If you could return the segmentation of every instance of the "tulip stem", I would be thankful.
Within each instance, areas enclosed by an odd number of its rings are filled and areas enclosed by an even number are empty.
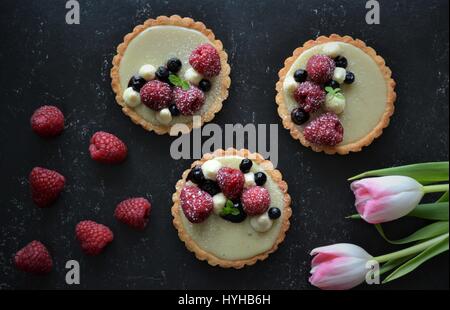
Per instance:
[[[438,243],[447,238],[449,238],[449,233],[445,233],[447,234],[444,234],[424,242],[420,243],[416,245],[399,251],[384,255],[373,258],[380,263],[382,263],[400,258],[411,255],[421,252],[430,247]]]
[[[425,194],[434,193],[438,193],[445,192],[449,191],[449,184],[438,184],[440,185],[436,185],[424,186],[424,190]]]

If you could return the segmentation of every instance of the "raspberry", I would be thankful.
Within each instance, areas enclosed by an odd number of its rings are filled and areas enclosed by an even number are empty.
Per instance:
[[[219,75],[221,70],[221,62],[219,54],[213,46],[209,44],[202,44],[195,49],[190,55],[189,62],[194,69],[199,73],[208,78],[210,78]]]
[[[113,232],[106,226],[89,220],[87,221],[82,221],[77,224],[75,232],[76,232],[76,237],[79,241],[81,245],[82,250],[88,255],[96,255],[100,254],[103,250],[109,243],[113,241]]]
[[[34,167],[29,176],[29,180],[31,191],[32,198],[35,204],[39,207],[43,208],[48,206],[56,200],[62,191],[64,187],[65,183],[65,177],[57,172],[55,171],[39,167]]]
[[[52,259],[46,247],[40,242],[35,240],[31,242],[23,248],[16,253],[14,259],[15,266],[20,270],[30,273],[39,274],[44,274],[49,273],[52,269],[53,264]]]
[[[207,193],[201,190],[195,186],[187,186],[182,189],[182,191],[180,195],[181,205],[183,211],[186,217],[190,222],[195,223],[200,223],[206,220],[213,210],[213,200],[211,196]]]
[[[182,114],[187,116],[192,115],[198,111],[203,105],[205,101],[205,96],[203,92],[197,87],[191,86],[190,90],[184,90],[178,87],[174,89],[174,101],[178,109]]]
[[[321,105],[325,103],[326,96],[326,92],[318,85],[312,82],[306,81],[308,82],[301,83],[297,88],[294,93],[294,97],[295,99],[303,110],[309,113],[312,113],[318,110],[321,106]]]
[[[267,189],[263,187],[258,186],[254,186],[244,191],[241,197],[241,202],[243,206],[245,212],[250,216],[254,216],[259,215],[265,213],[268,209],[270,205],[271,201],[269,193]]]
[[[105,132],[100,131],[95,133],[90,140],[90,144],[89,149],[91,158],[96,161],[104,163],[113,164],[119,163],[125,160],[128,152],[127,147],[119,138],[112,134]]]
[[[224,167],[219,170],[217,174],[217,182],[223,193],[226,197],[232,200],[239,198],[241,194],[244,187],[245,179],[244,174],[240,170]]]
[[[332,79],[334,71],[336,67],[334,60],[329,57],[325,55],[313,55],[308,61],[306,67],[308,74],[309,79],[319,84],[323,84],[327,82]]]
[[[53,137],[59,135],[63,131],[64,127],[64,116],[62,112],[57,107],[53,106],[42,106],[35,111],[32,116],[30,122],[31,122],[32,130],[40,136],[45,137]]]
[[[126,200],[119,203],[115,210],[114,215],[116,219],[125,224],[129,226],[138,230],[144,230],[148,222],[151,209],[151,205],[147,199],[141,198],[131,198]]]
[[[327,113],[320,116],[316,119],[310,122],[305,128],[303,133],[305,137],[309,142],[320,145],[334,146],[342,142],[344,130],[342,125],[338,116],[332,113]]]
[[[168,84],[157,80],[152,80],[144,85],[140,90],[141,102],[151,109],[158,111],[168,107],[172,100],[172,90]]]

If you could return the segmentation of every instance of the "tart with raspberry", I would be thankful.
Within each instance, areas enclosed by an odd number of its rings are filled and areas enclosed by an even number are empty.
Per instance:
[[[392,77],[392,72],[386,65],[384,59],[362,41],[348,37],[334,34],[328,37],[324,36],[307,42],[301,47],[295,50],[293,56],[285,60],[285,66],[279,73],[280,79],[276,87],[278,93],[276,99],[279,114],[282,119],[284,127],[289,130],[293,138],[299,140],[304,146],[312,148],[316,152],[345,155],[351,152],[358,152],[371,143],[382,134],[383,129],[387,127],[394,112],[394,104],[396,97],[395,88],[396,84]]]
[[[165,134],[170,132],[170,128],[176,124],[186,124],[177,128],[185,132],[212,120],[217,112],[221,110],[223,102],[228,96],[228,92],[231,82],[229,75],[230,67],[227,62],[228,57],[223,48],[221,41],[215,39],[214,33],[201,22],[197,22],[190,18],[185,18],[175,15],[170,17],[163,16],[145,21],[145,23],[134,28],[133,32],[126,35],[123,42],[117,47],[117,54],[113,60],[113,67],[111,71],[112,87],[116,95],[116,101],[121,106],[124,113],[130,117],[132,121],[150,131],[154,131],[158,134]],[[195,116],[199,116],[199,121],[193,121]]]
[[[204,155],[202,159],[193,163],[190,169],[185,171],[182,178],[176,185],[176,191],[173,196],[172,214],[174,219],[173,223],[178,232],[180,238],[189,250],[193,252],[199,260],[205,260],[212,266],[240,269],[247,265],[254,265],[257,261],[266,259],[283,241],[290,224],[289,220],[292,213],[291,206],[291,198],[287,192],[288,186],[282,179],[281,173],[273,167],[270,161],[265,160],[261,155],[244,150],[227,149]]]

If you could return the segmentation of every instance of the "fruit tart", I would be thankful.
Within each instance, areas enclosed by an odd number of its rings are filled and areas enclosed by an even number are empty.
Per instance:
[[[314,151],[345,155],[351,152],[360,152],[362,148],[371,144],[375,138],[379,137],[388,125],[394,112],[394,104],[396,97],[395,88],[396,82],[391,78],[392,72],[385,64],[385,60],[373,50],[360,40],[356,40],[348,36],[343,37],[335,34],[328,37],[323,36],[307,42],[301,47],[295,50],[293,56],[285,60],[285,66],[279,73],[280,79],[276,87],[278,93],[276,99],[279,114],[282,119],[284,127],[290,130],[292,137],[299,140],[304,146],[312,148]]]
[[[287,192],[287,185],[282,179],[281,173],[273,167],[270,161],[265,160],[261,155],[244,150],[227,149],[227,151],[219,150],[211,154],[207,154],[199,161],[193,163],[191,169],[185,171],[182,178],[176,185],[176,191],[173,196],[173,203],[172,212],[174,225],[180,238],[189,250],[193,252],[199,260],[206,260],[210,265],[223,267],[240,269],[247,265],[253,265],[259,260],[265,260],[270,253],[274,252],[283,241],[290,224],[289,220],[292,213],[290,205],[292,200]]]
[[[227,62],[228,57],[223,48],[221,41],[215,39],[215,34],[202,23],[175,15],[170,17],[163,16],[145,21],[145,23],[134,28],[133,32],[126,35],[123,42],[117,47],[117,54],[113,60],[113,67],[111,71],[112,87],[116,95],[116,101],[122,108],[123,112],[131,118],[133,122],[140,125],[150,131],[154,131],[158,134],[166,134],[174,124],[185,124],[189,130],[212,120],[217,112],[221,110],[223,102],[228,96],[228,90],[231,84],[230,73],[230,67]],[[193,122],[193,116],[199,116],[202,122]]]

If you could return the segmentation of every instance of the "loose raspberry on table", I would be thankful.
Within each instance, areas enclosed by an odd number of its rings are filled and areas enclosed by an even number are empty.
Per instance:
[[[259,186],[255,186],[245,190],[242,194],[241,200],[244,210],[249,216],[254,216],[259,215],[265,213],[268,209],[270,205],[271,201],[270,195],[267,189]]]
[[[96,255],[100,254],[107,245],[112,242],[114,237],[112,232],[107,226],[97,223],[93,221],[88,220],[86,221],[82,221],[77,224],[75,232],[76,232],[76,237],[80,243],[82,250],[88,255]]]
[[[129,226],[138,230],[144,230],[148,222],[151,209],[151,204],[147,199],[143,198],[130,198],[119,203],[116,208],[114,214],[115,218],[121,222]]]
[[[211,78],[220,74],[221,68],[221,62],[219,54],[216,49],[212,45],[208,44],[202,44],[195,49],[191,54],[190,59],[189,57],[189,62],[194,69],[199,73],[208,78]]]
[[[227,167],[224,167],[219,170],[217,174],[217,182],[223,193],[226,197],[232,200],[239,198],[243,190],[245,182],[245,177],[243,173],[239,170]]]
[[[156,110],[154,111],[159,111],[169,106],[172,100],[172,91],[171,87],[167,83],[157,80],[152,80],[144,85],[140,90],[141,102],[151,109]]]
[[[32,130],[40,136],[45,137],[53,137],[59,135],[64,129],[64,116],[60,109],[54,106],[50,106],[46,105],[39,108],[34,112],[30,120],[31,124]]]
[[[213,210],[213,199],[209,194],[195,186],[187,186],[182,189],[180,196],[181,206],[183,211],[186,217],[190,222],[195,223],[200,223],[206,220]]]
[[[324,55],[313,55],[308,61],[306,67],[308,74],[309,79],[314,82],[320,84],[324,84],[332,79],[333,75],[336,65],[333,59],[328,56]]]
[[[101,131],[95,133],[90,140],[90,144],[89,149],[91,158],[96,161],[109,164],[116,164],[121,162],[125,160],[127,156],[128,152],[127,147],[124,142],[114,135],[106,132]]]
[[[195,114],[202,107],[205,102],[205,96],[203,92],[198,88],[192,85],[189,90],[184,90],[178,87],[175,88],[173,95],[175,104],[178,109],[181,113],[183,115],[189,116]]]
[[[309,142],[320,145],[331,146],[335,146],[343,141],[344,129],[338,116],[333,113],[327,113],[320,116],[314,120],[309,123],[304,129],[303,133],[305,137]]]
[[[65,177],[59,173],[55,171],[39,167],[34,167],[29,176],[29,181],[31,192],[32,199],[37,206],[42,208],[47,207],[51,204],[58,198],[64,187],[65,183]]]
[[[309,81],[302,83],[297,87],[294,93],[294,97],[295,99],[303,110],[309,113],[312,113],[318,110],[325,103],[326,97],[326,92],[322,89],[320,85],[314,83]]]
[[[49,252],[45,246],[41,242],[34,240],[27,245],[16,253],[14,257],[14,263],[16,267],[20,270],[30,273],[37,274],[47,274],[52,270],[53,264],[52,258]]]

